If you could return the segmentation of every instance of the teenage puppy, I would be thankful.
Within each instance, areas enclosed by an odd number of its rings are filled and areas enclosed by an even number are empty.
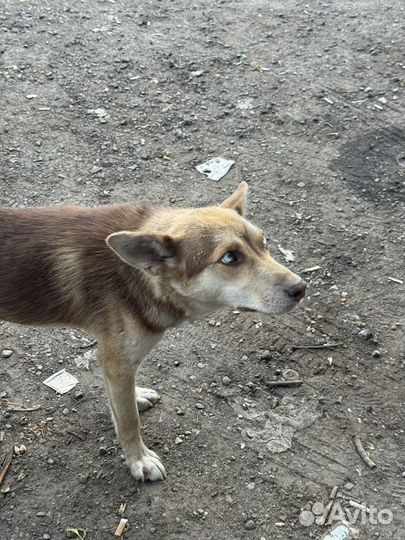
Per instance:
[[[0,262],[0,318],[19,324],[78,327],[95,336],[116,430],[132,475],[138,480],[164,480],[166,473],[159,457],[142,442],[138,410],[145,410],[158,400],[157,392],[135,386],[136,372],[142,360],[169,328],[188,320],[204,316],[224,306],[270,314],[281,314],[296,306],[305,294],[305,283],[296,275],[272,259],[268,252],[268,242],[262,231],[243,218],[248,185],[243,181],[234,193],[218,207],[191,209],[155,208],[143,205],[127,204],[95,208],[67,207],[0,209],[0,237],[2,242]]]

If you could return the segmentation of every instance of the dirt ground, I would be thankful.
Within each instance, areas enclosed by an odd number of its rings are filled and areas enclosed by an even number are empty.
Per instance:
[[[274,256],[285,263],[277,246],[294,251],[293,271],[318,268],[305,274],[309,285],[306,301],[293,312],[278,319],[225,311],[170,332],[144,363],[140,382],[159,390],[162,402],[143,415],[144,439],[163,459],[169,475],[166,482],[136,486],[122,460],[112,424],[100,372],[89,337],[73,330],[41,330],[2,323],[0,343],[0,467],[14,445],[25,445],[26,452],[15,456],[0,492],[0,539],[64,539],[68,527],[83,528],[89,540],[113,538],[121,502],[130,525],[125,537],[140,540],[167,539],[319,539],[329,528],[310,522],[314,503],[327,504],[331,488],[339,485],[339,505],[355,512],[348,499],[384,513],[377,520],[364,513],[354,521],[361,538],[405,539],[405,283],[405,8],[403,0],[270,0],[144,0],[67,1],[3,0],[0,10],[1,138],[0,204],[10,206],[74,203],[93,205],[140,199],[163,205],[192,206],[218,204],[244,178],[250,185],[249,218],[268,231]],[[236,160],[234,167],[219,183],[213,182],[196,171],[194,166],[216,155]],[[43,380],[63,367],[79,379],[79,385],[62,397],[44,385]],[[304,380],[300,387],[270,388],[265,382],[289,373]],[[378,468],[369,469],[356,451],[351,437],[357,433]],[[293,346],[339,343],[328,349],[297,349]],[[40,408],[34,411],[12,411],[10,403]],[[74,362],[91,357],[88,370]],[[87,111],[105,109],[104,119]]]

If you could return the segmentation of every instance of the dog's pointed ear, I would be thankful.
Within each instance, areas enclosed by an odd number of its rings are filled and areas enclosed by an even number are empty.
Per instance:
[[[247,202],[248,184],[244,181],[242,181],[234,193],[220,205],[221,208],[225,208],[232,209],[236,210],[240,215],[244,215],[246,208]]]
[[[111,250],[117,254],[119,258],[129,265],[135,267],[144,269],[153,272],[157,272],[165,266],[169,266],[176,260],[176,244],[173,238],[165,235],[151,234],[141,234],[125,231],[121,231],[112,234],[107,237],[106,241]]]

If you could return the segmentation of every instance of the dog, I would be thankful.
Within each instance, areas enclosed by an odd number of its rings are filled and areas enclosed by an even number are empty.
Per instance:
[[[183,208],[156,208],[141,204],[123,204],[90,208],[76,206],[37,208],[0,208],[0,235],[2,244],[0,263],[0,319],[21,324],[81,328],[95,337],[116,431],[131,473],[138,480],[164,480],[166,471],[158,455],[148,448],[141,438],[139,412],[152,406],[160,398],[155,391],[135,386],[135,381],[138,368],[143,359],[162,337],[167,329],[208,314],[223,307],[274,315],[286,312],[298,304],[305,294],[306,284],[302,279],[271,258],[268,251],[268,240],[262,231],[244,218],[248,186],[243,181],[233,194],[219,206],[193,209]]]

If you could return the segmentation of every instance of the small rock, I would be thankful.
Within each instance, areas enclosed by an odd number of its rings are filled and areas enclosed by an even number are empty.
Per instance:
[[[345,484],[344,487],[345,490],[350,491],[353,489],[354,485],[353,483],[349,482]]]
[[[372,332],[368,329],[361,329],[363,330],[359,331],[358,336],[366,340],[370,339],[372,336]]]
[[[2,357],[7,358],[9,358],[13,353],[13,351],[9,349],[6,349],[2,350]]]
[[[195,405],[196,408],[201,410],[205,409],[205,407],[202,403],[198,402]]]
[[[100,447],[99,450],[99,455],[106,455],[108,452],[107,448],[105,447]]]
[[[176,437],[175,442],[176,445],[178,445],[182,443],[183,443],[183,439],[180,437]]]
[[[40,511],[36,513],[37,517],[45,517],[46,515],[47,514],[43,511]]]
[[[297,187],[302,188],[303,188],[307,185],[303,182],[299,182],[298,184],[297,182]]]
[[[375,357],[379,357],[381,356],[381,352],[379,350],[375,350],[372,352],[372,356]]]
[[[246,530],[254,530],[256,527],[256,523],[252,520],[251,519],[246,521],[244,526]]]
[[[201,369],[205,368],[206,365],[203,363],[199,362],[197,365],[198,368]]]
[[[51,538],[52,537],[48,534],[46,532],[43,536],[43,540],[50,540]]]
[[[15,445],[14,448],[14,454],[16,455],[20,455],[26,452],[26,446],[22,444],[20,445]]]
[[[74,399],[79,399],[83,398],[84,394],[83,395],[83,391],[80,391],[76,392],[74,396],[76,398]]]
[[[262,360],[271,359],[271,354],[269,350],[263,350],[259,355],[259,360]]]
[[[190,72],[190,77],[192,78],[196,78],[202,76],[204,74],[204,70],[195,70]]]
[[[401,475],[404,479],[405,477],[405,471],[403,471]]]

